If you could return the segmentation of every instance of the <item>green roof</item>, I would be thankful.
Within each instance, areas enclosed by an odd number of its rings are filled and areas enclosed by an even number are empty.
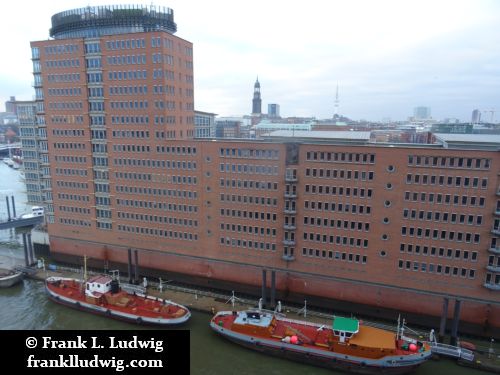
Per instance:
[[[333,323],[333,330],[345,331],[346,332],[357,333],[359,329],[359,323],[357,319],[346,318],[342,317],[335,317]]]

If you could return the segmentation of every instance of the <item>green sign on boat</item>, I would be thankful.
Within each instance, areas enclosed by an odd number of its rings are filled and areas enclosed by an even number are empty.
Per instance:
[[[357,333],[359,329],[359,321],[356,319],[341,317],[335,317],[333,323],[333,330],[335,330],[353,333]]]

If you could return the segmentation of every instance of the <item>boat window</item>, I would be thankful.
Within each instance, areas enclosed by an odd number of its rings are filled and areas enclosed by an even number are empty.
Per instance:
[[[334,330],[334,334],[337,336],[341,335],[340,334],[338,330]]]

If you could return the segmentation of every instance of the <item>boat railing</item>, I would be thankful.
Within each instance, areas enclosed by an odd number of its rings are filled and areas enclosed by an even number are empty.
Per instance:
[[[322,326],[324,326],[324,324],[320,324],[311,322],[293,319],[283,317],[283,318],[278,319],[281,321],[291,323],[298,323],[302,325],[314,327],[318,328]]]

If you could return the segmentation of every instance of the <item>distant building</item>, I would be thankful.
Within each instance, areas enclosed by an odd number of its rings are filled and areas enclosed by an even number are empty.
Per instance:
[[[473,125],[469,123],[439,123],[441,124],[436,124],[432,125],[431,130],[434,133],[446,133],[467,134],[472,134],[473,132]]]
[[[216,138],[240,138],[240,130],[242,123],[241,121],[228,119],[228,120],[215,120],[216,130]]]
[[[15,96],[11,96],[9,101],[6,101],[5,104],[6,112],[11,113],[17,114],[17,102]]]
[[[479,124],[481,121],[481,111],[478,109],[474,109],[472,112],[472,116],[471,120],[472,124]]]
[[[414,108],[414,119],[417,120],[424,120],[431,119],[431,108],[429,107],[420,106]]]
[[[257,79],[254,85],[254,91],[252,103],[252,115],[258,116],[262,114],[262,112],[261,108],[262,104],[260,88],[260,84],[257,77]]]
[[[280,105],[278,104],[268,104],[268,117],[275,118],[280,117]]]
[[[195,138],[214,138],[216,133],[215,122],[215,115],[217,114],[199,111],[195,111]]]
[[[275,122],[271,122],[267,120],[264,120],[254,126],[255,134],[257,138],[265,134],[280,130],[293,132],[298,131],[296,132],[307,131],[311,131],[314,123],[313,122],[301,123]]]

